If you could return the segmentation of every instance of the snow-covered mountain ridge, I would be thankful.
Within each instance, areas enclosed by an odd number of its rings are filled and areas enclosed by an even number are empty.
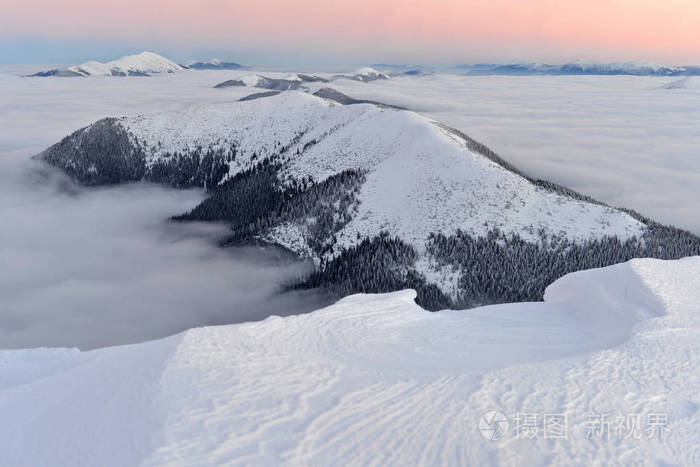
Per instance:
[[[405,291],[384,295],[357,295],[306,315],[269,318],[261,322],[194,329],[157,341],[85,352],[69,349],[0,350],[0,446],[3,462],[13,466],[138,465],[367,465],[375,462],[396,465],[697,465],[700,457],[696,442],[700,435],[700,402],[695,362],[700,358],[699,257],[675,261],[642,260],[568,275],[546,288],[545,303],[521,303],[431,314],[414,305],[415,292]],[[626,431],[590,437],[591,414],[609,414],[612,420],[634,414],[640,416],[640,437],[625,437]],[[500,440],[491,440],[479,430],[481,416],[493,410],[504,413],[510,423]],[[565,414],[568,428],[559,440],[542,435],[543,414]],[[518,433],[515,416],[536,413],[538,430],[532,438]],[[665,416],[663,424],[650,425],[656,413]]]
[[[245,68],[245,66],[235,62],[222,60],[223,59],[214,58],[213,59],[201,61],[194,60],[183,63],[181,66],[188,69],[199,70],[235,70]]]
[[[143,52],[138,54],[125,56],[113,61],[103,63],[96,61],[90,61],[77,65],[70,66],[61,70],[51,70],[37,73],[31,76],[146,76],[151,74],[166,73],[171,73],[184,70],[183,67],[171,61],[166,58],[152,52]]]
[[[236,87],[238,86],[257,87],[267,89],[280,91],[291,90],[297,90],[302,88],[309,83],[327,83],[332,81],[345,79],[363,82],[369,82],[379,80],[389,79],[389,75],[378,71],[369,67],[365,67],[357,70],[350,74],[336,75],[326,77],[315,74],[294,73],[281,78],[272,78],[258,74],[251,73],[219,83],[213,87],[218,88]]]
[[[563,232],[571,240],[584,240],[608,231],[625,239],[642,233],[643,225],[626,214],[607,207],[571,199],[537,187],[521,176],[470,150],[460,137],[437,123],[412,112],[402,112],[370,105],[338,105],[302,92],[290,92],[259,100],[190,108],[185,111],[118,119],[113,122],[128,133],[131,144],[142,148],[146,174],[172,158],[174,154],[189,154],[201,148],[224,152],[223,159],[230,159],[227,172],[218,184],[251,167],[257,162],[277,155],[285,148],[285,165],[281,176],[288,181],[311,180],[318,183],[346,170],[357,169],[366,171],[371,175],[366,187],[368,198],[359,203],[368,207],[359,214],[369,220],[348,233],[372,234],[370,225],[394,225],[404,238],[415,239],[415,244],[422,243],[430,232],[451,232],[458,228],[477,234],[485,234],[491,226],[535,240],[537,236],[536,229],[543,228],[552,233]],[[96,166],[94,173],[99,177],[102,171]]]
[[[213,195],[184,218],[231,222],[236,242],[260,239],[286,247],[301,256],[311,257],[328,276],[315,278],[314,286],[342,282],[341,293],[368,290],[391,290],[407,285],[418,289],[421,298],[429,295],[432,309],[449,305],[446,297],[461,303],[538,299],[548,282],[575,268],[581,256],[591,255],[586,266],[609,264],[640,255],[655,256],[663,237],[642,239],[651,230],[642,220],[554,185],[527,179],[478,142],[415,113],[369,104],[338,105],[337,101],[293,91],[250,101],[194,107],[178,112],[103,120],[77,132],[45,151],[41,157],[87,185],[145,179],[180,186],[207,186]],[[347,264],[367,269],[372,264],[356,257],[369,254],[375,259],[387,252],[380,278],[348,273]],[[700,247],[698,238],[681,236],[684,242],[663,245],[664,255],[688,255]],[[546,262],[561,261],[538,272],[527,269],[545,260],[542,255],[555,255]],[[496,257],[489,260],[484,245],[471,242],[486,238]],[[485,284],[495,282],[501,285],[519,276],[519,280],[501,290]],[[518,261],[511,267],[489,263],[504,255],[505,262]],[[484,263],[463,265],[464,258],[476,258]],[[469,283],[482,273],[484,283]],[[570,249],[575,244],[585,252]],[[577,258],[564,261],[565,254]]]
[[[528,62],[518,61],[502,63],[487,63],[468,65],[460,65],[456,68],[473,75],[489,75],[493,74],[516,75],[624,75],[647,76],[669,76],[700,75],[700,66],[668,66],[647,62],[621,62],[611,63],[589,62],[580,60],[560,65],[554,65],[537,62]]]

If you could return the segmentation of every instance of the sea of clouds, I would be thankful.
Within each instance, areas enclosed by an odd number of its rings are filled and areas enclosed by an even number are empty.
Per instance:
[[[205,195],[199,190],[177,190],[141,183],[102,188],[82,188],[30,158],[69,133],[100,118],[175,110],[186,106],[235,100],[256,90],[243,88],[213,89],[213,85],[246,72],[196,71],[146,78],[22,78],[20,74],[34,69],[0,69],[0,287],[0,348],[47,346],[77,346],[84,349],[154,339],[198,325],[231,323],[308,311],[327,303],[327,298],[311,294],[276,294],[280,287],[303,272],[306,264],[278,262],[275,255],[253,250],[218,248],[217,243],[227,230],[222,226],[171,223],[166,219],[194,207]],[[700,91],[695,89],[662,89],[669,79],[628,77],[475,77],[438,75],[362,83],[337,79],[329,85],[349,95],[408,107],[459,129],[485,143],[528,174],[557,182],[614,205],[632,208],[655,219],[700,232]]]
[[[118,116],[173,109],[196,102],[222,99],[222,94],[198,83],[171,77],[131,79],[96,78],[34,79],[0,74],[0,191],[0,348],[19,348],[43,346],[75,346],[84,349],[149,340],[162,337],[193,327],[264,319],[271,314],[282,315],[311,311],[329,303],[325,297],[310,293],[277,294],[283,285],[298,278],[309,265],[281,260],[277,254],[251,249],[222,249],[217,245],[228,230],[222,226],[168,222],[169,217],[189,210],[205,197],[202,190],[177,190],[144,183],[98,188],[79,187],[55,170],[29,158],[75,129],[107,115]]]

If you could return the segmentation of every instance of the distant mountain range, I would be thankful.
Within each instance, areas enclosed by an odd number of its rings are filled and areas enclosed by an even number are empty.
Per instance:
[[[441,68],[410,64],[378,64],[360,69],[348,74],[331,75],[328,80],[342,78],[365,82],[386,79],[392,76],[419,76],[430,75],[436,71],[464,73],[468,75],[623,75],[646,76],[700,76],[700,66],[668,66],[645,62],[604,63],[577,61],[561,65],[554,65],[537,62],[523,62],[518,61],[507,63],[484,63]],[[143,52],[139,54],[126,56],[109,62],[90,61],[60,69],[53,69],[38,72],[27,76],[39,77],[112,76],[148,76],[153,74],[178,72],[186,69],[197,70],[240,70],[248,67],[235,62],[215,58],[201,61],[191,61],[179,64],[152,52]],[[292,82],[299,79],[287,79]],[[311,75],[296,75],[299,77]]]
[[[78,65],[74,65],[61,69],[53,69],[39,72],[29,75],[33,77],[49,77],[53,76],[64,77],[107,76],[149,76],[155,74],[180,72],[186,69],[199,70],[234,70],[246,68],[244,66],[234,62],[229,62],[218,59],[213,59],[205,61],[191,61],[184,64],[178,64],[164,57],[152,52],[143,52],[138,54],[125,56],[113,61],[104,63],[96,61],[89,61]]]
[[[329,80],[319,76],[303,74],[296,74],[290,75],[284,78],[274,78],[252,73],[240,77],[222,82],[214,86],[216,88],[239,87],[246,86],[278,91],[295,90],[301,88],[302,84],[314,82],[328,82]]]
[[[92,76],[148,76],[152,74],[167,73],[172,73],[184,70],[182,66],[175,63],[157,54],[150,52],[143,52],[139,54],[126,56],[112,61],[104,63],[94,61],[90,61],[77,65],[70,66],[63,69],[56,69],[39,72],[28,76],[45,77],[54,76],[69,77]]]
[[[425,76],[433,74],[438,68],[415,64],[391,64],[379,63],[371,65],[371,67],[384,72],[390,76]]]
[[[602,63],[592,62],[576,61],[561,65],[553,65],[536,62],[518,62],[494,64],[490,63],[457,66],[457,69],[470,75],[623,75],[646,76],[679,76],[700,75],[700,66],[667,66],[645,62]]]
[[[70,135],[38,156],[85,185],[98,185],[145,180],[177,187],[206,187],[209,197],[178,220],[226,222],[232,227],[228,244],[271,243],[316,263],[315,272],[289,287],[300,288],[322,287],[341,296],[357,292],[382,292],[411,288],[417,290],[419,304],[431,310],[490,303],[541,300],[545,287],[566,273],[622,262],[634,257],[675,258],[700,254],[700,238],[681,230],[663,226],[630,211],[616,209],[561,186],[526,176],[486,147],[462,133],[413,112],[355,99],[327,88],[314,95],[299,91],[269,91],[238,102],[192,107],[184,110],[136,117],[103,119]]]
[[[368,82],[378,80],[384,80],[389,78],[389,75],[386,74],[371,67],[363,67],[349,74],[344,74],[334,75],[332,79],[347,79],[364,82]]]
[[[246,66],[233,62],[229,62],[216,58],[205,61],[191,61],[181,64],[184,68],[196,70],[232,70],[245,69]]]
[[[336,75],[325,77],[317,75],[297,73],[289,75],[283,78],[273,78],[253,73],[242,76],[237,78],[224,81],[214,86],[215,88],[244,87],[255,87],[275,91],[300,90],[304,84],[311,83],[326,83],[340,79],[346,79],[363,82],[368,82],[389,79],[389,75],[371,68],[366,67],[349,74]]]
[[[235,62],[214,58],[209,60],[199,61],[191,61],[179,64],[152,52],[143,52],[138,54],[125,56],[109,62],[90,61],[60,69],[59,68],[41,71],[27,76],[32,77],[75,77],[98,76],[149,76],[155,74],[179,72],[185,70],[240,70],[248,67]],[[369,82],[377,80],[388,79],[389,75],[370,67],[366,67],[347,74],[334,75],[328,78],[324,78],[317,75],[301,74],[294,74],[284,78],[271,78],[255,74],[247,75],[243,78],[220,83],[217,87],[240,86],[247,86],[278,90],[299,89],[300,83],[309,82],[327,82],[333,79],[347,79],[364,82]]]

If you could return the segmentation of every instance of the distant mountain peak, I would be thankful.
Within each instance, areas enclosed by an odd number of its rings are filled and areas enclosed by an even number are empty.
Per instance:
[[[41,77],[50,76],[148,76],[152,74],[167,73],[171,73],[182,71],[183,67],[160,55],[153,52],[145,51],[137,54],[124,56],[118,59],[104,63],[97,61],[90,61],[60,69],[39,72],[31,76],[37,76]]]
[[[302,88],[302,84],[314,82],[328,82],[328,80],[317,75],[297,74],[288,75],[283,78],[273,78],[254,73],[250,73],[234,79],[227,80],[216,85],[215,88],[222,88],[242,86],[262,88],[277,91],[295,90]]]
[[[232,61],[228,61],[218,58],[213,58],[208,60],[192,60],[181,64],[184,68],[196,70],[234,70],[246,68],[245,66]]]
[[[340,74],[333,77],[335,79],[347,79],[364,82],[368,82],[378,80],[390,79],[388,75],[371,67],[362,67],[357,69],[349,74]]]

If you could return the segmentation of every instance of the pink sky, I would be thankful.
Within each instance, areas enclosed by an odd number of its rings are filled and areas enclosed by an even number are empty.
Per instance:
[[[324,0],[42,0],[0,0],[0,36],[39,35],[49,39],[72,40],[126,41],[130,44],[157,44],[194,49],[264,50],[267,55],[305,52],[312,56],[338,59],[449,62],[466,62],[492,59],[501,60],[513,58],[564,61],[577,58],[605,60],[644,60],[682,64],[700,63],[700,0]]]

